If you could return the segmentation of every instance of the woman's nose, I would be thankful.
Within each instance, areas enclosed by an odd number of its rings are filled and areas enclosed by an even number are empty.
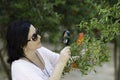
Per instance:
[[[42,36],[38,35],[38,38],[41,39],[41,37]]]

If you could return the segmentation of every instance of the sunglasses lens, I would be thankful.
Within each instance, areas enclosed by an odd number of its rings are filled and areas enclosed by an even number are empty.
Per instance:
[[[40,31],[36,30],[36,34],[35,32],[32,36],[32,40],[35,41],[39,38],[38,37],[39,32]],[[31,39],[29,40],[27,41],[31,41]]]
[[[38,38],[39,31],[37,29],[35,34],[33,34],[32,39],[34,41],[36,41]]]
[[[32,40],[35,41],[38,39],[37,35],[38,35],[36,32],[34,35],[33,33]]]

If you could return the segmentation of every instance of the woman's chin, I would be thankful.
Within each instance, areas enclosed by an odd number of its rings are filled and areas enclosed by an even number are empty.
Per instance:
[[[41,48],[42,47],[41,43],[39,43],[38,48]]]

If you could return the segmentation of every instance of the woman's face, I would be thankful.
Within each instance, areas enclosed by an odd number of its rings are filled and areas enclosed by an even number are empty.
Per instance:
[[[25,48],[28,50],[36,50],[36,49],[41,47],[41,43],[40,39],[41,41],[41,37],[37,32],[37,31],[33,25],[31,25],[29,30],[28,37],[28,42]]]

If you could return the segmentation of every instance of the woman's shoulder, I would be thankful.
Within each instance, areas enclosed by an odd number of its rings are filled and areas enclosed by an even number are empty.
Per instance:
[[[26,67],[30,65],[27,61],[20,59],[13,61],[11,66],[13,67],[11,68],[17,68],[15,67],[20,68],[18,67],[22,68],[20,67]]]
[[[18,78],[22,78],[23,79],[24,77],[24,80],[25,80],[26,77],[26,79],[31,77],[32,78],[28,80],[32,80],[31,79],[33,80],[33,78],[38,78],[41,80],[41,78],[43,74],[41,70],[32,64],[24,60],[20,59],[18,60],[16,60],[13,62],[11,67],[12,77]],[[38,76],[39,75],[41,76]],[[37,79],[37,80],[38,80],[39,79]],[[19,79],[19,80],[20,80],[20,79]]]
[[[16,60],[13,62],[12,63],[11,67],[12,71],[25,72],[34,72],[39,70],[40,69],[36,68],[36,66],[29,62],[25,60],[21,59],[17,60]]]

